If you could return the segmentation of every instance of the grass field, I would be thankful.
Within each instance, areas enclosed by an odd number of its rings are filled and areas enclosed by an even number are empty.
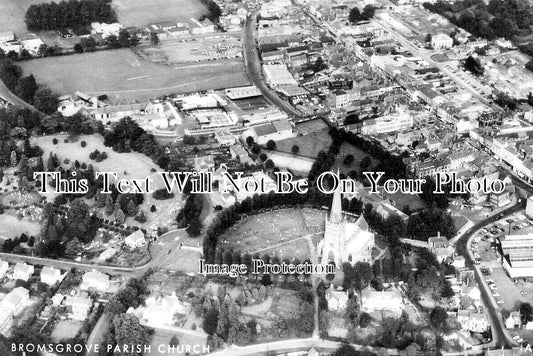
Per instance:
[[[113,100],[120,102],[135,100],[144,101],[151,98],[167,94],[228,87],[249,85],[250,81],[245,73],[243,61],[239,60],[220,61],[215,63],[194,64],[175,66],[168,66],[142,61],[129,48],[120,50],[106,51],[68,56],[43,58],[20,63],[25,73],[34,75],[38,83],[48,85],[58,94],[71,94],[78,90],[91,94],[106,94]]]
[[[205,6],[198,0],[152,0],[148,1],[144,0],[112,0],[112,6],[118,16],[119,22],[126,26],[143,26],[149,23],[171,20],[177,22],[185,22],[191,18],[198,18],[207,12]]]
[[[76,336],[82,325],[81,323],[76,323],[71,321],[65,320],[61,320],[57,325],[53,332],[52,331],[51,337],[54,342],[61,342],[59,341],[70,339]]]
[[[35,223],[30,222],[25,220],[20,220],[16,217],[11,215],[3,214],[0,217],[0,237],[5,237],[9,238],[18,237],[23,233],[25,233],[29,236],[33,235],[34,236],[38,235],[40,231],[40,225]]]
[[[0,3],[0,32],[7,31],[12,31],[18,34],[24,33],[28,32],[26,28],[25,21],[25,13],[27,9],[30,5],[46,2],[42,0],[2,0]]]
[[[319,210],[307,209],[283,209],[248,217],[228,230],[219,240],[219,246],[224,247],[230,247],[237,251],[263,254],[276,255],[282,259],[288,258],[290,260],[296,257],[302,260],[310,257],[307,240],[301,237],[315,233],[323,228],[325,212]]]

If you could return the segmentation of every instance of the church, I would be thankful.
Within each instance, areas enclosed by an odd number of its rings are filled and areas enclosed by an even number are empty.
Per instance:
[[[349,219],[351,217],[343,213],[342,206],[341,192],[338,188],[334,193],[330,215],[326,217],[324,237],[318,244],[317,249],[318,255],[321,256],[321,264],[325,265],[332,261],[334,262],[337,268],[340,268],[344,262],[348,262],[353,265],[357,262],[372,262],[372,250],[375,244],[374,235],[369,229],[367,222],[362,215],[354,221]]]

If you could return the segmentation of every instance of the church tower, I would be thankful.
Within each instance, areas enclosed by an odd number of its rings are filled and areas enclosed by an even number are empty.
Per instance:
[[[346,221],[343,215],[342,208],[342,201],[340,187],[334,192],[330,215],[326,217],[324,237],[322,249],[321,264],[326,265],[331,261],[335,262],[337,268],[341,267],[343,252],[345,248],[344,244],[346,229]]]

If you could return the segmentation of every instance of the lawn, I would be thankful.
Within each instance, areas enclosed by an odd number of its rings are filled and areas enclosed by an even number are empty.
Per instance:
[[[328,133],[328,129],[325,130],[317,131],[304,136],[300,136],[279,141],[276,144],[276,150],[283,152],[292,153],[292,148],[295,144],[299,147],[299,151],[298,155],[306,156],[307,157],[316,158],[321,150],[327,151],[332,141],[331,137]]]
[[[61,320],[57,325],[53,332],[52,331],[51,337],[54,342],[61,342],[59,341],[70,339],[76,336],[82,325],[81,323],[76,323],[71,321],[65,320]]]
[[[365,156],[369,156],[372,160],[370,167],[367,168],[366,171],[373,171],[371,170],[381,162],[373,158],[358,148],[346,142],[343,142],[340,148],[340,151],[334,164],[331,170],[336,172],[339,168],[340,173],[344,173],[346,176],[350,171],[354,170],[361,174],[360,162]],[[348,155],[352,155],[354,157],[354,161],[349,165],[344,165],[344,160]]]
[[[141,60],[129,48],[110,51],[104,51],[66,56],[43,58],[20,62],[25,74],[33,74],[39,84],[44,84],[50,87],[59,95],[71,94],[77,91],[98,95],[107,94],[112,101],[118,102],[145,101],[151,98],[168,94],[249,85],[250,81],[246,75],[243,60],[229,60],[214,62],[174,66],[163,65]]]
[[[283,209],[252,216],[246,218],[232,227],[223,235],[219,239],[219,246],[224,247],[230,247],[236,251],[247,252],[251,254],[257,253],[262,254],[276,255],[282,259],[288,258],[290,260],[296,258],[303,260],[310,257],[308,244],[306,239],[301,237],[312,234],[323,228],[324,211],[309,209]]]
[[[207,341],[207,334],[203,333],[200,325],[196,332],[176,332],[160,328],[156,328],[153,335],[151,338],[151,349],[149,354],[152,356],[165,355],[171,354],[178,355],[185,355],[185,353],[178,353],[178,350],[185,350],[188,344],[192,354],[195,354],[194,350],[201,352]],[[170,341],[173,336],[177,336],[180,347],[173,350],[168,347]]]
[[[207,12],[205,6],[198,0],[152,0],[148,1],[144,0],[112,0],[112,6],[118,16],[119,22],[125,26],[135,26],[140,27],[155,22],[167,21],[186,22],[191,18],[198,18]]]
[[[31,5],[41,3],[46,1],[40,0],[2,0],[0,3],[0,12],[1,16],[0,27],[0,32],[7,31],[14,31],[17,35],[28,32],[24,21],[27,8]]]
[[[25,220],[20,220],[16,217],[6,214],[2,214],[0,217],[0,237],[5,237],[9,238],[18,237],[23,233],[25,233],[29,236],[37,236],[40,231],[40,225],[35,223],[30,222]]]

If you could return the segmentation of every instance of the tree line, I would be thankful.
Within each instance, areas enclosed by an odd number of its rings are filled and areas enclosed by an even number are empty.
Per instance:
[[[34,31],[63,29],[69,27],[77,27],[87,25],[93,22],[110,23],[117,22],[117,16],[111,6],[111,0],[70,0],[68,1],[61,1],[59,4],[54,2],[37,4],[31,5],[27,10],[25,16],[25,22],[28,30]]]

